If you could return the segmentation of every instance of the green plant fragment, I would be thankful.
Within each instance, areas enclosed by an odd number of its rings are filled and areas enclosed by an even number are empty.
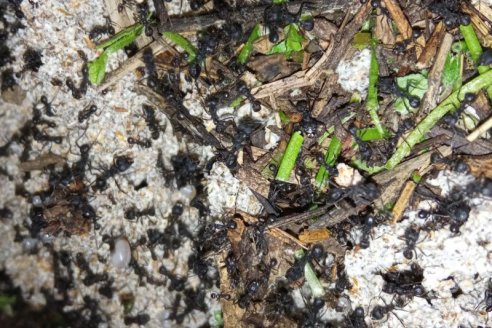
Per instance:
[[[92,84],[97,86],[97,85],[101,84],[104,79],[106,72],[106,68],[108,60],[108,54],[104,51],[100,56],[93,60],[88,62],[88,74],[89,80]]]
[[[396,78],[396,82],[399,87],[410,95],[418,97],[421,100],[428,88],[428,83],[427,76],[423,74],[419,73],[414,73],[416,74],[411,74],[401,77]],[[409,103],[407,98],[400,97],[395,100],[394,107],[395,110],[403,115],[409,114],[410,111],[414,112],[417,109],[412,108]]]
[[[96,49],[104,49],[105,52],[109,54],[117,51],[134,42],[137,37],[142,33],[143,29],[143,24],[138,23],[124,29],[109,39],[102,43],[96,46]]]
[[[163,36],[168,39],[175,44],[183,49],[188,55],[187,62],[192,62],[196,59],[197,49],[192,45],[190,41],[178,33],[174,32],[163,32]]]
[[[261,37],[261,32],[260,25],[256,24],[253,29],[247,41],[244,45],[239,54],[237,60],[238,63],[244,65],[248,60],[253,50],[253,43]]]
[[[388,170],[393,168],[401,162],[410,152],[413,146],[415,145],[423,139],[428,131],[445,115],[450,111],[456,109],[460,104],[460,99],[464,99],[464,95],[467,93],[476,93],[481,89],[492,85],[492,70],[480,75],[463,86],[459,90],[455,91],[430,112],[427,116],[423,118],[407,137],[405,142],[400,144],[390,159],[386,162],[385,167]]]
[[[291,173],[295,165],[297,158],[302,146],[304,138],[299,131],[293,133],[290,139],[279,166],[276,177],[277,180],[288,181]]]
[[[341,152],[342,146],[340,139],[334,136],[331,140],[324,158],[325,163],[331,167],[335,166],[337,159]],[[329,174],[326,169],[324,165],[321,165],[316,175],[315,179],[318,188],[322,188],[324,186],[325,182],[329,177]]]

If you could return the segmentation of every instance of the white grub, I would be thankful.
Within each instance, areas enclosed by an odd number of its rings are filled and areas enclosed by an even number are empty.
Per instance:
[[[369,82],[369,76],[370,58],[371,54],[369,49],[365,49],[356,53],[353,58],[342,60],[337,67],[336,72],[338,75],[338,82],[344,90],[351,92],[357,92],[364,96],[366,95]]]
[[[113,251],[111,255],[111,262],[114,267],[121,269],[127,268],[130,262],[131,258],[131,249],[127,239],[122,237],[116,239],[114,243],[114,247]]]

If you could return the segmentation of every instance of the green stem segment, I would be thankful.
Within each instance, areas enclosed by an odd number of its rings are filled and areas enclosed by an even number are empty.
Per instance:
[[[366,106],[373,123],[375,127],[381,135],[384,135],[384,131],[377,113],[379,108],[378,99],[378,92],[377,85],[378,81],[379,69],[375,51],[375,47],[373,44],[371,47],[371,58],[370,65],[369,82],[367,100]]]
[[[304,267],[304,275],[306,280],[308,284],[311,289],[313,297],[318,298],[324,296],[325,293],[324,289],[316,275],[316,274],[308,260]],[[304,255],[304,251],[302,249],[295,252],[295,257],[299,259],[300,258]]]
[[[340,139],[334,136],[330,142],[329,146],[324,158],[326,164],[332,167],[335,165],[337,157],[338,157],[341,151],[341,143]],[[316,175],[315,180],[317,184],[318,188],[322,188],[324,185],[326,180],[330,177],[324,165],[321,165]]]
[[[283,181],[288,181],[291,173],[295,165],[297,158],[302,146],[304,138],[298,130],[297,132],[293,133],[281,161],[277,174],[276,179]]]
[[[464,99],[464,95],[467,93],[476,93],[480,91],[480,89],[492,86],[492,70],[487,71],[466,84],[461,89],[454,92],[429,113],[415,128],[408,136],[405,141],[400,145],[390,159],[386,162],[385,167],[387,170],[392,169],[400,163],[410,152],[412,147],[418,143],[424,138],[426,133],[430,131],[434,125],[436,125],[441,118],[449,112],[460,105],[460,99]]]
[[[473,27],[471,23],[468,25],[460,25],[460,31],[463,36],[471,57],[474,62],[478,63],[483,50]],[[478,70],[479,74],[484,74],[491,69],[487,66],[478,66],[477,70]],[[492,99],[492,86],[486,89],[490,99]]]

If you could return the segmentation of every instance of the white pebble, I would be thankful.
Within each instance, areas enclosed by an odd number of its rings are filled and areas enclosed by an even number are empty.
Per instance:
[[[114,249],[111,257],[111,261],[113,265],[117,268],[122,269],[127,268],[131,259],[131,249],[129,244],[126,238],[121,237],[116,239],[114,245]]]

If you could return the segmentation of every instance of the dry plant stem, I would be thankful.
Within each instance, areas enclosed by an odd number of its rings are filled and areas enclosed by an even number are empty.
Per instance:
[[[366,106],[368,112],[375,127],[378,131],[381,136],[384,136],[384,131],[377,113],[379,109],[378,96],[377,84],[378,82],[379,68],[376,56],[375,45],[371,45],[371,57],[370,66],[369,83],[368,92]]]
[[[430,67],[432,61],[435,57],[439,46],[442,42],[442,40],[446,31],[444,25],[441,20],[436,26],[426,46],[423,50],[422,54],[418,58],[418,60],[415,66],[419,70]]]
[[[435,61],[429,74],[428,81],[428,88],[425,94],[423,102],[422,111],[418,114],[422,115],[428,112],[432,108],[436,107],[437,103],[437,99],[439,94],[439,86],[440,88],[442,74],[447,56],[452,46],[453,38],[449,32],[445,34]]]
[[[118,81],[122,79],[125,75],[132,71],[133,71],[143,64],[142,59],[142,54],[147,48],[151,48],[153,52],[154,56],[169,48],[157,42],[153,42],[148,45],[142,49],[136,54],[132,57],[126,60],[120,67],[113,71],[107,74],[105,78],[105,82],[97,87],[97,91],[101,92],[114,84]]]
[[[392,219],[391,223],[394,224],[398,222],[401,218],[409,203],[411,197],[416,186],[415,182],[411,181],[407,181],[396,203],[392,210]]]
[[[482,124],[466,137],[466,139],[470,142],[472,142],[479,138],[479,137],[485,133],[491,128],[492,128],[492,117],[490,117]]]
[[[359,10],[352,21],[343,29],[338,31],[336,39],[331,41],[329,46],[323,55],[313,67],[307,71],[300,71],[286,78],[252,89],[253,95],[257,98],[263,98],[269,96],[274,93],[282,92],[293,89],[312,85],[320,76],[322,72],[326,72],[332,74],[351,43],[354,35],[357,33],[362,23],[366,18],[372,8],[369,1],[358,9]],[[329,95],[327,99],[331,98]]]
[[[412,28],[403,12],[400,7],[397,1],[393,0],[383,0],[383,2],[390,14],[403,38],[406,39],[410,38],[412,34]]]

